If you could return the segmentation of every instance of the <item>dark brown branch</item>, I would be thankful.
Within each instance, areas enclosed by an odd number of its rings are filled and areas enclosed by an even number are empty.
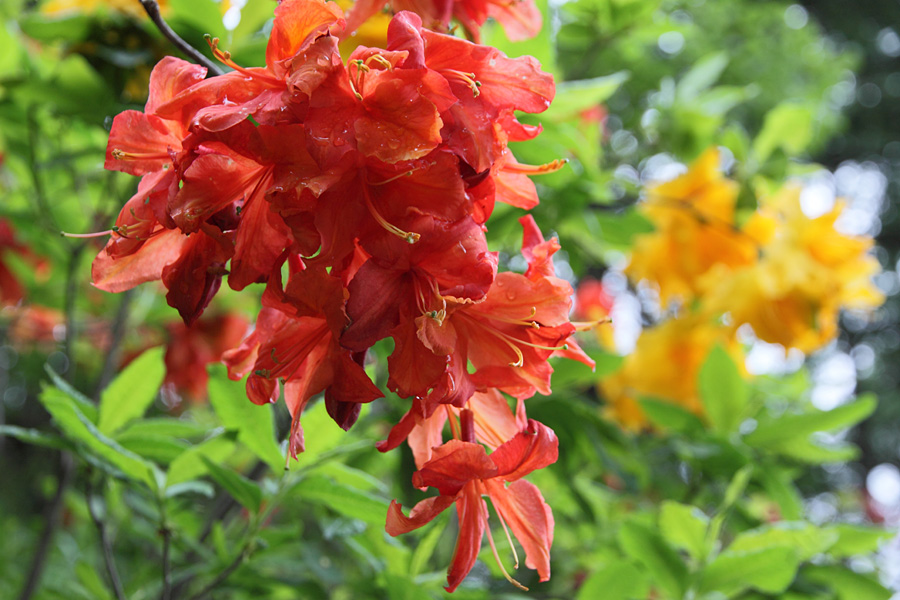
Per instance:
[[[94,488],[92,483],[88,480],[86,492],[86,502],[92,520],[97,530],[100,539],[105,567],[116,597],[119,600],[127,600],[124,590],[115,565],[113,555],[111,543],[107,534],[105,523],[101,517],[95,510],[94,501],[96,497]]]
[[[19,600],[29,600],[37,589],[45,566],[51,543],[60,519],[65,493],[69,486],[74,473],[74,462],[69,452],[61,452],[57,488],[54,498],[44,513],[45,525],[35,551],[23,589],[19,596]]]
[[[163,582],[162,591],[160,597],[161,600],[171,600],[172,596],[171,565],[171,540],[172,532],[165,520],[164,516],[164,522],[160,532],[163,537],[162,575]]]
[[[104,361],[102,369],[95,388],[94,400],[99,401],[100,395],[112,379],[118,367],[121,353],[121,343],[125,336],[125,330],[135,290],[131,289],[124,292],[114,320],[110,327],[111,344]]]
[[[191,596],[189,600],[200,600],[207,596],[229,577],[234,571],[238,569],[250,553],[253,541],[253,536],[241,550],[241,551],[230,564],[205,587],[195,595]]]
[[[199,51],[188,43],[169,27],[160,14],[159,6],[156,0],[139,0],[149,17],[164,36],[183,53],[195,62],[207,68],[210,73],[217,76],[223,74],[222,69]]]

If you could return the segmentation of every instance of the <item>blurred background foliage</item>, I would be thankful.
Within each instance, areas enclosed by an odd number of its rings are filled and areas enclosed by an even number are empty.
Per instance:
[[[599,368],[558,363],[553,396],[529,399],[529,415],[553,427],[560,439],[560,462],[533,477],[556,515],[552,580],[541,585],[524,568],[516,576],[533,589],[526,596],[504,582],[488,549],[455,598],[692,598],[887,599],[900,588],[900,549],[894,536],[900,515],[898,363],[899,359],[900,141],[895,114],[900,87],[898,8],[883,2],[853,8],[837,1],[579,0],[542,6],[546,27],[536,39],[511,44],[496,27],[484,39],[511,55],[533,54],[558,77],[558,97],[549,111],[532,119],[545,127],[538,141],[514,146],[519,161],[536,165],[568,157],[569,167],[537,179],[542,202],[533,212],[542,230],[560,237],[557,271],[577,285],[588,277],[601,281],[613,325],[584,340]],[[455,535],[447,514],[417,535],[389,539],[383,529],[387,501],[395,497],[406,505],[423,497],[408,484],[414,465],[406,448],[381,456],[372,446],[406,410],[399,398],[368,411],[349,434],[336,428],[318,404],[304,417],[308,451],[284,473],[280,446],[288,418],[282,407],[255,408],[219,366],[211,366],[208,391],[186,388],[226,344],[224,318],[251,319],[258,300],[222,289],[210,310],[206,330],[187,334],[153,285],[115,296],[90,288],[90,262],[104,240],[59,237],[58,232],[104,231],[135,187],[134,180],[102,169],[108,125],[119,110],[142,107],[151,66],[172,49],[133,2],[5,0],[0,6],[0,256],[4,305],[0,318],[0,472],[0,597],[18,597],[39,565],[44,570],[31,589],[36,598],[153,598],[171,588],[172,597],[439,598]],[[878,285],[888,301],[872,313],[844,313],[839,338],[809,356],[743,336],[746,361],[719,346],[703,354],[697,383],[700,408],[692,412],[662,397],[639,399],[648,427],[636,432],[618,426],[596,384],[619,370],[642,330],[673,315],[647,283],[633,283],[623,273],[636,237],[654,229],[638,206],[649,183],[677,176],[707,148],[721,147],[722,165],[739,187],[739,221],[753,213],[760,197],[797,177],[805,183],[804,207],[824,213],[838,195],[848,199],[843,225],[850,234],[877,235]],[[273,2],[170,0],[162,5],[164,17],[192,45],[205,50],[204,33],[219,37],[239,64],[262,65]],[[520,270],[518,210],[498,205],[488,237],[508,268]],[[387,347],[379,347],[369,369],[383,386]],[[8,282],[22,285],[19,299]],[[119,589],[108,571],[115,564]]]

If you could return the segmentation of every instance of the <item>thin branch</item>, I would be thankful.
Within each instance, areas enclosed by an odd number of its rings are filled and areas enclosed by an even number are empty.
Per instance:
[[[107,534],[106,526],[100,515],[97,514],[94,503],[95,497],[95,490],[92,483],[89,480],[86,486],[86,502],[92,520],[98,532],[102,548],[105,567],[116,597],[119,600],[127,600],[124,590],[115,565],[113,555],[111,543]]]
[[[111,342],[95,388],[94,399],[99,400],[100,395],[109,383],[117,369],[121,352],[121,343],[124,337],[126,327],[135,290],[131,289],[123,292],[120,304],[113,322],[110,327]]]
[[[60,462],[56,494],[44,514],[45,525],[40,538],[27,575],[25,584],[19,596],[19,600],[29,600],[37,589],[45,566],[50,545],[61,516],[61,511],[64,500],[65,493],[69,486],[74,472],[74,463],[70,454],[63,451],[60,455]]]
[[[230,576],[233,572],[239,568],[244,561],[249,556],[253,540],[252,535],[241,551],[229,565],[212,580],[209,584],[196,594],[190,597],[189,600],[200,600],[205,597],[213,591]]]
[[[160,600],[170,600],[172,596],[171,565],[171,538],[172,534],[171,530],[165,522],[165,517],[160,532],[163,537],[162,572],[163,585]]]
[[[217,76],[223,74],[222,69],[195,48],[189,44],[175,32],[168,25],[161,16],[159,6],[157,0],[140,0],[143,7],[150,18],[162,34],[186,55],[197,63],[207,68],[209,72]]]
[[[68,363],[66,367],[65,378],[70,383],[74,381],[75,366],[73,353],[76,325],[75,313],[76,307],[76,294],[80,282],[76,276],[81,257],[87,244],[81,243],[72,250],[66,276],[66,284],[64,302],[65,332],[64,347],[64,354]]]

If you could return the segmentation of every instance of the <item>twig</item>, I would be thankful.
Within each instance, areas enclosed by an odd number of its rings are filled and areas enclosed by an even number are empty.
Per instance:
[[[171,567],[171,530],[163,517],[163,523],[160,532],[163,537],[162,572],[163,585],[160,600],[170,600],[172,596]]]
[[[239,568],[244,561],[249,556],[254,537],[252,535],[241,551],[229,565],[206,586],[196,594],[190,597],[189,600],[199,600],[205,597],[214,590],[219,585],[225,581],[233,572]]]
[[[105,566],[115,595],[118,600],[127,600],[124,590],[115,565],[112,550],[111,543],[107,534],[105,523],[97,513],[94,505],[95,491],[92,483],[88,480],[86,487],[86,501],[90,515],[98,532],[101,544]]]
[[[199,64],[205,67],[213,74],[218,76],[223,74],[222,69],[188,43],[169,27],[160,14],[159,6],[157,0],[140,0],[143,7],[150,18],[162,34],[187,56]]]
[[[100,395],[109,383],[116,371],[121,353],[121,343],[124,337],[124,332],[126,327],[135,290],[131,289],[124,292],[114,320],[110,327],[111,342],[95,388],[94,399],[99,400]]]
[[[19,596],[19,600],[29,600],[37,589],[45,566],[50,544],[60,519],[65,493],[70,484],[74,471],[74,464],[71,455],[63,451],[60,455],[60,462],[56,494],[45,512],[44,519],[45,524],[29,569],[25,584]]]
[[[76,323],[75,317],[76,297],[79,281],[76,276],[82,253],[86,247],[86,243],[81,243],[72,250],[66,276],[66,284],[64,302],[65,330],[64,354],[68,362],[64,378],[70,383],[74,381],[75,367],[73,353]]]

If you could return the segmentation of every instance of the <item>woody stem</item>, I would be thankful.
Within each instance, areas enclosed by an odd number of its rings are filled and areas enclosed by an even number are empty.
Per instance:
[[[157,0],[140,0],[141,4],[149,17],[164,36],[181,51],[195,62],[203,66],[211,73],[216,76],[224,74],[222,69],[179,36],[162,18]]]

